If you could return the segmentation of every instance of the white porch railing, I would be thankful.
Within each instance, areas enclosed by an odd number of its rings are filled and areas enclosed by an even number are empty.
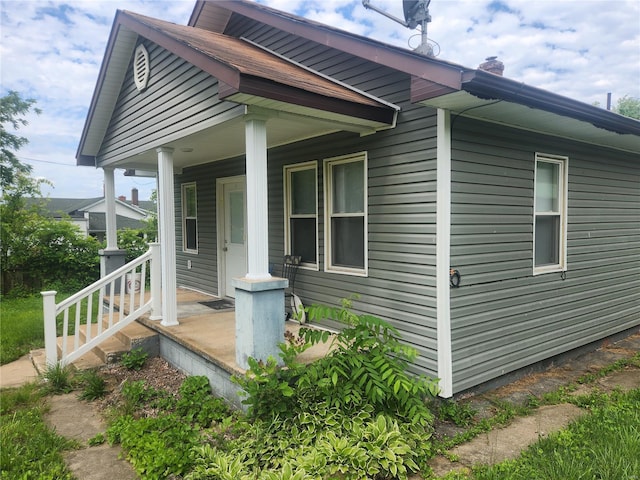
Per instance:
[[[46,361],[48,365],[54,365],[59,362],[64,365],[69,364],[150,310],[153,319],[161,317],[160,245],[154,242],[146,253],[58,304],[55,303],[56,291],[42,292],[44,316]],[[58,357],[57,332],[57,320],[60,316],[62,321],[61,344],[61,355]],[[147,274],[150,278],[150,293],[146,295]],[[93,304],[93,297],[98,292],[98,300],[95,310]],[[85,325],[84,340],[81,335],[81,325]],[[74,327],[70,334],[70,324]],[[129,288],[125,288],[129,281]],[[137,284],[139,277],[139,289]]]

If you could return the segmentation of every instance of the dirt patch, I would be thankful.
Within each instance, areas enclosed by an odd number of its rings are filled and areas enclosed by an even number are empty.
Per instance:
[[[186,377],[184,373],[168,364],[168,362],[158,356],[147,360],[144,366],[139,370],[130,370],[120,364],[106,366],[101,369],[101,373],[106,380],[108,393],[101,399],[94,402],[98,409],[104,411],[111,407],[118,405],[122,396],[121,392],[123,384],[127,381],[133,382],[143,380],[147,386],[157,390],[163,390],[177,397],[181,385]]]

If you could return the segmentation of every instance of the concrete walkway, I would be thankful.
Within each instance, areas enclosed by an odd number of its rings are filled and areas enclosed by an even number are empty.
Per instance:
[[[79,400],[78,392],[47,397],[48,412],[44,415],[46,423],[61,436],[78,441],[81,445],[81,449],[64,452],[64,458],[72,474],[79,480],[134,480],[139,478],[130,464],[122,458],[122,449],[118,446],[111,446],[106,443],[96,446],[89,446],[88,441],[99,433],[106,432],[106,425],[95,407],[84,401]],[[0,366],[0,389],[17,387],[39,380],[39,373],[36,364],[40,370],[44,364],[44,350],[36,350],[11,363]]]
[[[30,355],[26,355],[11,363],[0,366],[0,388],[14,388],[33,381],[37,380],[38,374]]]
[[[89,403],[79,400],[77,392],[73,393],[49,397],[48,402],[50,409],[45,416],[47,423],[61,436],[79,441],[84,448],[65,452],[64,457],[68,467],[74,476],[79,480],[134,480],[139,478],[130,464],[122,458],[122,449],[118,446],[111,446],[106,443],[96,446],[89,446],[88,441],[99,433],[105,433],[106,425],[95,408]]]

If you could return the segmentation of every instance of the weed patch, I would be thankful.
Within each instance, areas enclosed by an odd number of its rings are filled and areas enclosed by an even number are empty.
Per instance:
[[[74,448],[76,444],[61,437],[47,427],[43,419],[43,407],[37,385],[31,384],[14,390],[5,390],[0,393],[0,402],[2,406],[2,413],[0,420],[0,468],[2,478],[57,480],[69,480],[73,479],[62,458],[62,451]]]

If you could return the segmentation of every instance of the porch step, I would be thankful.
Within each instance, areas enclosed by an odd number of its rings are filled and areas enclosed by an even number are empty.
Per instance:
[[[112,364],[120,361],[123,354],[135,348],[141,348],[152,356],[158,355],[159,345],[158,334],[152,330],[135,321],[116,333],[111,337],[106,339],[89,352],[73,362],[76,367],[80,369],[94,368],[106,364]],[[80,325],[80,337],[81,343],[86,342],[86,325]],[[91,333],[93,337],[97,334],[97,324],[91,325]],[[71,336],[68,340],[68,351],[73,350],[73,339]],[[61,355],[62,349],[62,338],[58,338],[58,354]]]

